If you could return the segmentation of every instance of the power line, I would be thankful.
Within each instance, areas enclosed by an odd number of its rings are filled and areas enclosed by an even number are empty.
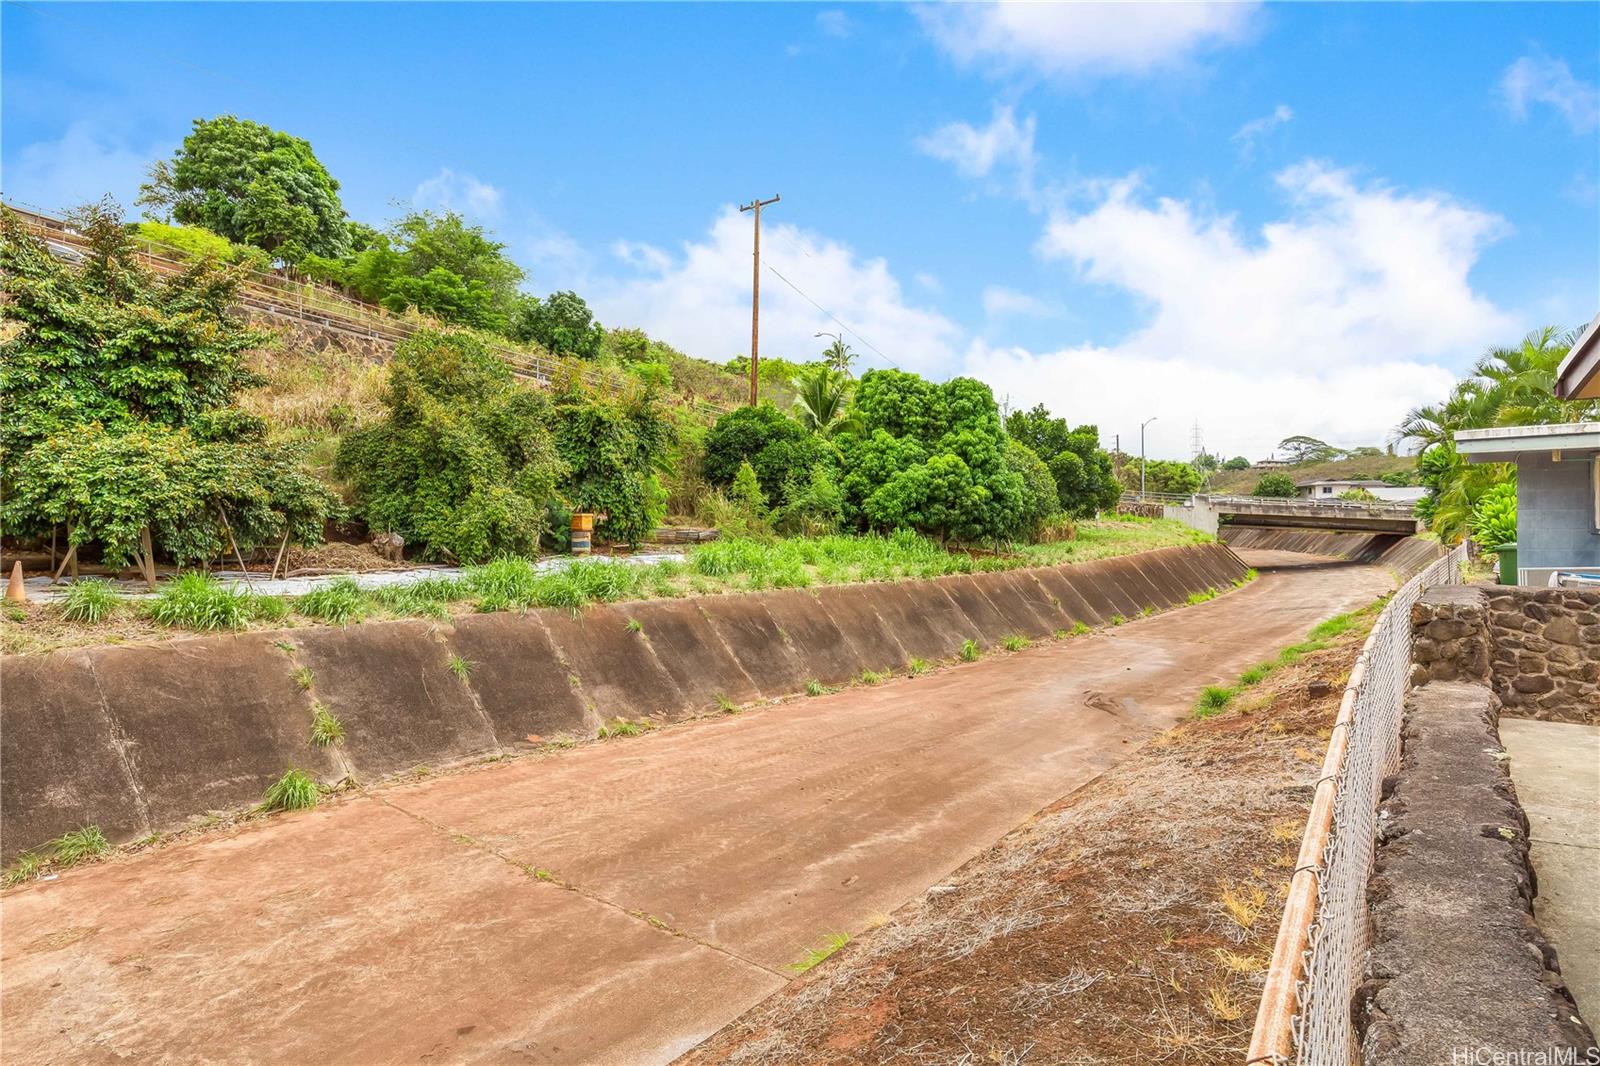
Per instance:
[[[782,281],[813,306],[848,333],[854,336],[864,345],[896,369],[901,369],[899,364],[874,345],[856,330],[825,308],[791,281],[768,261],[764,261],[768,269]]]

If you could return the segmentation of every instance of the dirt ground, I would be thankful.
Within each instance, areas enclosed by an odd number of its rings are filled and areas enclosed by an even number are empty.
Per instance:
[[[1371,619],[1327,650],[1309,656],[1251,689],[1237,710],[1180,725],[1154,739],[1130,759],[1043,812],[896,914],[886,925],[858,939],[681,1060],[684,1065],[785,1063],[1236,1063],[1242,1060],[1315,777],[1345,683]]]
[[[1271,936],[1273,864],[1290,850],[1320,739],[1285,706],[1281,736],[1263,713],[1186,730],[1136,759],[1139,774],[1117,773],[986,850],[1038,810],[1117,765],[1189,711],[1202,685],[1230,680],[1330,615],[1364,605],[1392,585],[1387,574],[1362,566],[1304,566],[1278,571],[1200,605],[932,673],[344,796],[316,810],[255,821],[27,884],[0,894],[0,1014],[7,1063],[524,1062],[636,1065],[671,1062],[774,993],[783,994],[714,1043],[702,1061],[942,1060],[1027,1053],[1028,1060],[1129,1061],[1238,1045],[1255,975],[1228,975],[1217,949],[1260,959]],[[810,950],[843,933],[859,939],[800,983],[791,980]],[[1209,1021],[1204,996],[1212,984],[1232,994],[1237,1019]],[[929,900],[872,936],[862,936],[915,897]],[[1224,898],[1251,915],[1242,928],[1228,920]]]

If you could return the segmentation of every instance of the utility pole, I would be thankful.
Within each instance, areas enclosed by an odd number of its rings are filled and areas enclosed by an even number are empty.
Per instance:
[[[1145,497],[1146,473],[1145,444],[1145,427],[1151,422],[1157,420],[1155,415],[1141,424],[1140,431],[1140,498],[1142,502]]]
[[[752,337],[750,351],[750,406],[755,406],[758,402],[759,291],[760,267],[760,231],[761,209],[780,200],[781,196],[776,194],[770,200],[755,199],[749,204],[740,206],[740,212],[752,211],[754,215],[754,236],[752,302]]]

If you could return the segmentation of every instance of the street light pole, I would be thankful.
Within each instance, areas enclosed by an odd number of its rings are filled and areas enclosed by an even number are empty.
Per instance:
[[[1157,420],[1155,415],[1141,424],[1140,431],[1140,456],[1141,460],[1140,477],[1140,498],[1142,503],[1145,497],[1146,485],[1145,433],[1145,427],[1151,422]]]

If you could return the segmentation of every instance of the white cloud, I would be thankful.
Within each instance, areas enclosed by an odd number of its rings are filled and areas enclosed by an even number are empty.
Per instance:
[[[1241,150],[1248,156],[1252,151],[1256,140],[1292,120],[1295,115],[1289,106],[1279,103],[1271,113],[1246,122],[1232,135],[1231,140],[1241,145]]]
[[[641,271],[637,277],[595,282],[588,297],[599,318],[609,325],[634,325],[696,356],[721,361],[748,351],[751,266],[751,223],[730,207],[717,217],[706,237],[685,243],[677,256],[627,243],[627,260]],[[884,259],[860,257],[846,245],[792,225],[763,220],[763,260],[905,368],[943,377],[956,365],[961,329],[938,311],[912,305]],[[811,358],[822,346],[813,335],[820,330],[838,331],[838,324],[768,270],[763,270],[761,284],[761,347],[764,354],[796,359]],[[885,365],[857,337],[846,335],[869,367]]]
[[[1139,353],[1171,355],[1234,366],[1339,365],[1403,358],[1456,357],[1517,328],[1506,315],[1473,290],[1467,276],[1482,247],[1508,229],[1502,219],[1437,194],[1402,194],[1382,186],[1359,187],[1350,173],[1312,161],[1283,170],[1276,178],[1294,208],[1289,219],[1264,225],[1256,241],[1244,235],[1232,217],[1203,217],[1182,200],[1162,199],[1148,206],[1132,181],[1117,183],[1099,205],[1080,215],[1058,214],[1049,222],[1039,247],[1044,256],[1074,262],[1085,279],[1118,287],[1150,303],[1153,317],[1126,345]]]
[[[999,285],[989,285],[982,292],[982,303],[986,316],[992,319],[1018,316],[1043,318],[1058,317],[1062,309],[1049,301]]]
[[[1565,119],[1574,133],[1583,134],[1600,126],[1600,93],[1595,84],[1576,78],[1565,61],[1544,56],[1530,55],[1519,58],[1504,72],[1500,84],[1501,93],[1506,104],[1517,118],[1526,119],[1530,103],[1544,104],[1558,111]]]
[[[852,19],[843,11],[834,9],[819,11],[815,20],[818,30],[826,36],[842,39],[852,36],[855,27]]]
[[[1193,419],[1202,421],[1210,448],[1260,457],[1287,434],[1305,432],[1348,446],[1381,443],[1408,407],[1445,396],[1455,376],[1446,366],[1459,366],[1486,344],[1518,333],[1519,324],[1472,289],[1468,275],[1483,247],[1507,228],[1501,219],[1436,193],[1401,193],[1315,161],[1284,169],[1276,178],[1288,201],[1287,216],[1248,234],[1232,216],[1213,216],[1175,198],[1149,201],[1133,178],[1109,184],[1096,204],[1079,214],[1055,213],[1038,245],[1044,257],[1074,263],[1080,279],[1122,290],[1150,309],[1144,324],[1114,344],[1072,346],[1041,354],[974,343],[966,355],[966,370],[1015,395],[1034,397],[1070,420],[1092,421],[1136,444],[1138,422],[1155,414],[1162,422],[1152,455],[1184,456]]]
[[[612,244],[612,251],[614,255],[628,265],[640,270],[656,273],[665,273],[672,265],[671,255],[665,251],[647,243],[624,240],[618,240]]]
[[[926,272],[918,272],[913,275],[913,280],[921,287],[932,294],[937,295],[943,293],[943,285],[937,276]]]
[[[419,184],[411,196],[412,204],[420,210],[436,210],[453,211],[463,215],[481,219],[491,219],[499,215],[503,199],[501,190],[468,174],[461,174],[449,168],[442,168],[437,174]]]
[[[980,129],[963,122],[950,123],[916,140],[916,145],[920,151],[934,158],[952,163],[963,176],[975,178],[987,177],[997,166],[1008,165],[1017,168],[1020,181],[1030,181],[1036,160],[1034,149],[1036,118],[1030,115],[1019,123],[1011,106],[997,105],[988,124]]]
[[[1163,4],[1006,2],[994,4],[927,4],[914,9],[924,27],[937,44],[961,66],[976,66],[1000,73],[1035,71],[1051,78],[1081,75],[1140,74],[1180,65],[1201,50],[1238,43],[1249,34],[1258,5],[1246,3],[1199,3]]]
[[[49,212],[60,212],[111,194],[129,212],[151,161],[169,154],[171,150],[154,146],[135,150],[118,137],[104,133],[87,120],[72,123],[60,139],[32,143],[19,150],[15,162],[6,168],[5,187],[7,198],[34,205]]]
[[[1281,366],[1266,370],[1220,365],[1194,358],[1090,346],[1034,354],[1018,348],[992,349],[976,343],[966,356],[967,372],[989,383],[997,395],[1011,394],[1014,406],[1043,402],[1052,412],[1074,423],[1097,423],[1106,448],[1119,433],[1124,452],[1138,453],[1140,422],[1157,416],[1147,430],[1147,453],[1153,458],[1188,458],[1192,424],[1199,420],[1209,452],[1263,459],[1281,438],[1303,432],[1347,447],[1382,444],[1408,407],[1437,400],[1447,393],[1456,376],[1438,365],[1400,360],[1326,367],[1285,360]]]

